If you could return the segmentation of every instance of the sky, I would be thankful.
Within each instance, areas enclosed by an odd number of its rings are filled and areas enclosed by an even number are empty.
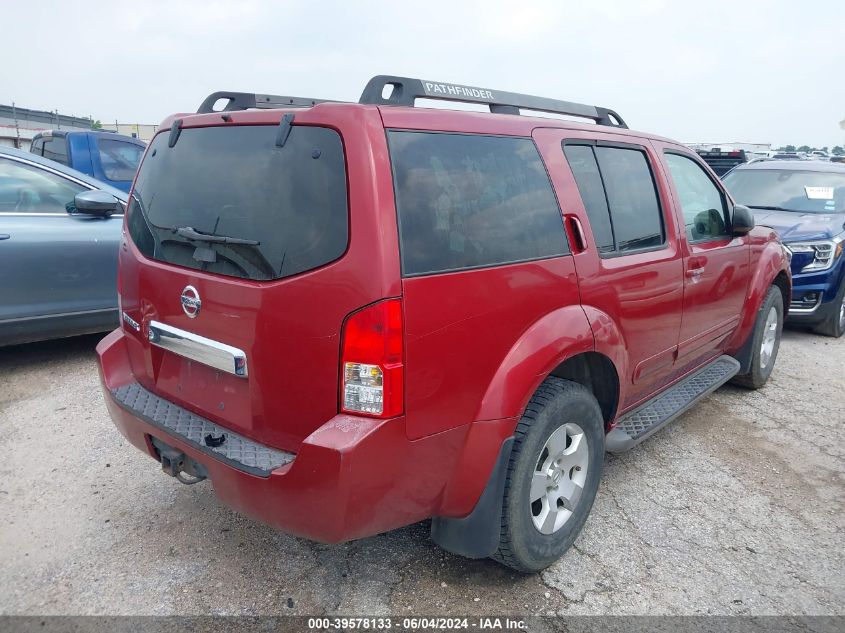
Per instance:
[[[393,74],[569,100],[612,108],[621,114],[630,127],[687,142],[745,142],[822,146],[845,145],[845,131],[838,126],[845,115],[845,0],[562,0],[545,2],[484,0],[370,1],[150,0],[73,2],[2,0],[4,60],[0,67],[0,103],[124,123],[158,123],[172,112],[193,112],[208,93],[229,90],[357,101],[368,78],[378,74]]]

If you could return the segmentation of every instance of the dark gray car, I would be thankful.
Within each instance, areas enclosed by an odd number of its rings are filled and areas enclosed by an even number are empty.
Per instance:
[[[0,290],[0,346],[114,329],[118,321],[116,271],[126,193],[53,161],[23,151],[0,147]]]

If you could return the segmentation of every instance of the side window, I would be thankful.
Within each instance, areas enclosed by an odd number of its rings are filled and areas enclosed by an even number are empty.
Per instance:
[[[43,156],[44,139],[40,138],[33,141],[30,150],[31,152],[40,156]]]
[[[653,175],[644,151],[635,148],[566,144],[564,151],[574,175],[583,202],[587,211],[599,251],[603,253],[622,253],[658,247],[665,243],[665,235],[661,210]]]
[[[577,183],[578,188],[588,215],[593,234],[600,252],[612,252],[615,248],[610,216],[602,180],[592,147],[584,145],[565,145],[564,149],[566,157]]]
[[[730,235],[725,199],[722,193],[705,172],[694,160],[680,154],[666,153],[665,157],[679,198],[687,234],[690,241],[704,241],[726,237]]]
[[[7,159],[0,158],[0,212],[37,213],[66,213],[66,205],[72,203],[76,194],[87,190],[87,188],[54,174],[30,165]]]
[[[403,274],[411,276],[560,256],[569,253],[560,210],[543,163],[532,139],[459,134],[390,131],[388,137],[393,168],[400,237],[400,250]]]
[[[127,181],[133,179],[144,151],[144,147],[136,144],[110,139],[100,139],[98,142],[99,154],[104,173],[106,178],[113,181]]]
[[[51,138],[45,139],[43,153],[44,157],[58,162],[63,164],[68,165],[67,142],[65,137],[53,137]]]

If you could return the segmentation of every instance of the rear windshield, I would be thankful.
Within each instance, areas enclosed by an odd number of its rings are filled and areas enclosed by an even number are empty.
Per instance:
[[[724,183],[738,203],[754,208],[774,208],[780,210],[808,213],[838,213],[845,212],[845,172],[804,171],[781,169],[738,169],[725,176]]]
[[[331,129],[294,125],[283,147],[276,147],[277,126],[245,126],[213,127],[182,130],[174,147],[168,147],[169,131],[156,135],[142,164],[127,212],[127,224],[132,238],[144,255],[153,259],[218,274],[258,280],[280,279],[324,265],[340,257],[346,249],[348,234],[347,189],[343,149],[339,135]]]
[[[545,168],[532,139],[458,134],[393,131],[388,134],[393,167],[400,232],[400,247],[403,275],[410,276],[504,264],[565,255],[568,251],[561,214]]]

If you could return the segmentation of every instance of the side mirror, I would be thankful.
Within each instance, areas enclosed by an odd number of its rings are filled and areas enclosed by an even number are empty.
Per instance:
[[[734,205],[732,213],[732,232],[734,236],[740,236],[748,234],[754,228],[756,224],[753,214],[749,208],[743,205]]]
[[[118,208],[119,203],[118,199],[108,192],[97,190],[92,190],[78,193],[75,197],[73,205],[75,213],[85,214],[100,217],[107,217],[113,214]]]

